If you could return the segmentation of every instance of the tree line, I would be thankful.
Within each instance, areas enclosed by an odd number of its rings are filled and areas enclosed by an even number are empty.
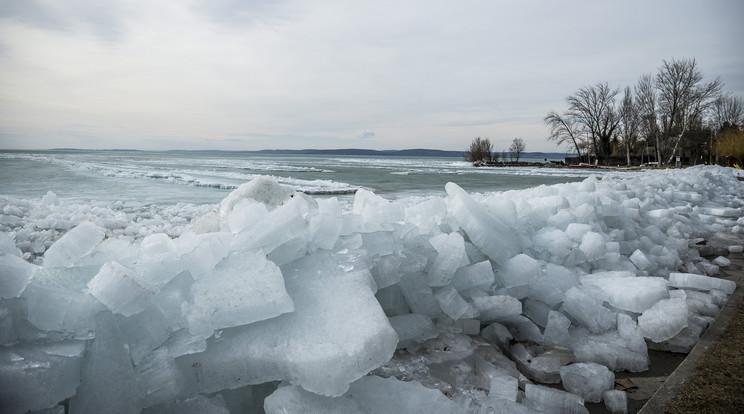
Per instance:
[[[505,162],[508,154],[510,159],[514,159],[518,162],[521,155],[526,149],[526,145],[522,138],[515,138],[513,139],[509,148],[509,152],[505,151],[501,151],[501,155],[497,152],[494,151],[494,147],[489,138],[476,137],[471,143],[465,154],[465,159],[470,162],[477,163],[495,163],[499,161],[499,156]]]
[[[620,88],[612,88],[605,82],[583,87],[566,98],[567,109],[561,113],[550,111],[543,120],[550,129],[549,141],[568,146],[582,161],[587,162],[593,159],[603,163],[624,161],[628,165],[644,162],[671,164],[680,156],[681,161],[690,164],[738,161],[744,160],[744,100],[740,97],[723,92],[723,84],[719,77],[706,82],[694,58],[665,60],[656,74],[643,74],[635,85],[625,87],[620,97]]]

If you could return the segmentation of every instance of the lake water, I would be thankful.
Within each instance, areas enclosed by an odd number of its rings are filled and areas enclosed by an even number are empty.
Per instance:
[[[327,156],[323,155],[266,155],[238,153],[115,151],[1,151],[0,156],[0,195],[36,199],[51,190],[61,198],[79,201],[136,201],[160,204],[191,203],[196,204],[217,203],[237,186],[258,176],[271,176],[281,183],[315,196],[332,195],[347,199],[359,188],[365,188],[389,199],[411,196],[443,195],[446,182],[454,182],[471,192],[486,192],[525,188],[581,180],[596,171],[549,168],[507,167],[474,167],[461,159],[451,158]]]

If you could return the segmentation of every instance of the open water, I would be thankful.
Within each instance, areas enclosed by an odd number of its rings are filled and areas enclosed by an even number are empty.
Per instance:
[[[78,201],[135,201],[162,204],[188,203],[199,204],[220,202],[233,188],[258,176],[271,176],[281,183],[315,196],[351,197],[358,188],[365,188],[389,199],[413,196],[443,195],[446,182],[454,182],[471,192],[501,191],[582,180],[597,171],[552,168],[506,167],[475,167],[459,158],[389,157],[367,157],[312,155],[270,155],[243,153],[118,151],[0,151],[0,195],[24,198],[42,197],[48,191],[53,191],[58,197]]]

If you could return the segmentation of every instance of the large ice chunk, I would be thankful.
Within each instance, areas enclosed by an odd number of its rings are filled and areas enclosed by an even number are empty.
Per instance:
[[[232,248],[236,250],[245,249],[262,249],[267,253],[269,253],[284,243],[296,238],[305,238],[308,227],[308,223],[305,218],[309,209],[307,201],[302,197],[292,197],[285,203],[272,210],[265,218],[246,228],[235,236],[232,243]]]
[[[617,390],[612,390],[608,390],[603,392],[603,398],[605,405],[606,409],[612,414],[628,414],[627,399],[627,395],[625,391]]]
[[[569,328],[571,324],[570,320],[560,312],[551,310],[548,314],[547,323],[543,333],[543,344],[548,345],[554,345],[567,346],[570,339],[569,334]]]
[[[465,231],[472,242],[484,253],[498,264],[503,265],[507,260],[515,255],[521,248],[521,242],[510,227],[492,215],[480,204],[456,184],[449,182],[445,187],[450,199],[449,206],[458,225]]]
[[[565,389],[570,392],[581,396],[585,401],[597,403],[602,400],[602,396],[604,391],[612,389],[614,385],[615,375],[602,365],[594,363],[574,363],[576,364],[567,365],[560,368],[560,375],[562,384]]]
[[[581,290],[574,287],[567,291],[565,300],[563,304],[563,310],[571,317],[594,333],[600,333],[616,327],[616,317],[614,313],[600,304],[597,300],[588,295]]]
[[[262,249],[268,253],[285,243],[298,237],[305,238],[308,227],[308,223],[305,218],[309,207],[306,200],[302,197],[293,197],[288,201],[270,212],[264,219],[238,233],[233,240],[232,249]]]
[[[389,317],[411,313],[405,297],[397,285],[393,285],[383,289],[379,289],[375,295],[382,308]]]
[[[580,279],[582,284],[599,288],[610,305],[618,309],[638,313],[642,313],[660,300],[669,298],[666,280],[660,277],[636,277],[625,272],[604,272],[585,276]]]
[[[628,315],[618,314],[617,320],[618,330],[613,330],[598,334],[592,334],[582,327],[573,327],[569,328],[570,335],[569,346],[579,362],[593,362],[601,364],[615,371],[626,370],[632,372],[640,372],[648,369],[648,355],[645,341],[636,324]]]
[[[379,288],[384,288],[393,285],[399,281],[401,277],[400,268],[403,259],[399,256],[394,254],[389,254],[379,258],[373,268],[372,266],[371,272]]]
[[[673,298],[662,300],[658,302],[638,317],[638,326],[645,337],[655,342],[660,342],[672,338],[681,331],[688,325],[688,307],[684,298]]]
[[[494,282],[494,273],[490,261],[486,260],[477,263],[462,267],[456,271],[452,282],[455,288],[460,292],[465,292],[474,288],[489,289]]]
[[[734,281],[718,278],[688,273],[680,273],[674,272],[669,275],[669,285],[678,288],[690,288],[707,291],[714,289],[720,290],[730,295],[736,288],[736,284]]]
[[[346,394],[338,398],[323,397],[309,393],[295,386],[281,387],[265,400],[264,408],[267,414],[281,414],[291,412],[323,413],[376,414],[424,412],[434,414],[464,414],[465,410],[437,390],[425,387],[416,381],[402,381],[395,378],[384,378],[377,376],[366,376],[351,384]]]
[[[264,405],[263,409],[266,414],[309,413],[346,414],[365,414],[357,402],[352,399],[344,396],[335,398],[318,395],[307,391],[298,386],[289,385],[280,387],[264,400]]]
[[[398,285],[410,308],[414,312],[424,314],[432,318],[440,316],[442,312],[439,303],[435,297],[431,288],[426,282],[424,275],[420,273],[407,273],[402,276]]]
[[[355,194],[352,211],[356,214],[364,218],[366,231],[376,231],[385,228],[386,225],[402,221],[405,217],[405,206],[401,203],[395,202],[391,202],[365,189],[359,189]]]
[[[217,329],[247,324],[277,316],[294,310],[293,301],[286,292],[281,270],[260,251],[238,251],[232,253],[218,264],[215,269],[205,274],[191,285],[193,304],[188,314],[189,330],[193,333],[208,337]]]
[[[184,379],[181,375],[174,358],[168,355],[168,349],[160,348],[152,352],[147,354],[143,360],[136,361],[136,368],[135,373],[141,399],[141,406],[146,407],[154,406],[159,408],[158,404],[164,404],[170,402],[183,395],[190,395],[190,393],[184,391]]]
[[[646,270],[651,268],[652,264],[647,255],[643,253],[640,249],[636,249],[631,255],[628,259],[640,270]]]
[[[439,335],[431,319],[425,315],[415,314],[408,314],[391,317],[389,320],[392,326],[395,330],[399,339],[398,348],[407,348],[435,337]]]
[[[537,325],[528,318],[522,315],[512,315],[499,321],[504,325],[505,325],[516,340],[523,341],[531,341],[537,343],[541,343],[543,339],[542,334]]]
[[[592,230],[592,226],[588,224],[584,223],[570,223],[567,227],[565,232],[569,238],[576,242],[581,242],[585,234],[586,234]]]
[[[96,337],[90,346],[85,358],[81,372],[81,382],[76,394],[72,398],[70,402],[70,411],[77,413],[100,413],[114,410],[121,413],[139,413],[138,403],[140,395],[128,350],[112,314],[108,312],[100,312],[95,316]]]
[[[226,227],[225,230],[228,230],[233,233],[237,233],[253,225],[259,221],[265,218],[269,211],[266,205],[252,199],[244,198],[237,202],[229,213],[223,219],[225,222],[222,227]]]
[[[595,261],[603,258],[607,252],[605,241],[599,233],[593,232],[590,231],[583,235],[579,248],[584,254],[585,258],[589,261]]]
[[[554,263],[548,263],[545,268],[545,273],[533,281],[529,288],[529,296],[533,299],[541,301],[552,307],[554,307],[564,301],[566,291],[572,287],[579,286],[579,280],[574,271],[565,267],[553,264]]]
[[[77,338],[90,338],[94,328],[94,321],[93,317],[96,312],[105,309],[90,295],[66,289],[40,285],[30,284],[23,293],[28,307],[28,321],[41,330],[62,332]]]
[[[507,319],[512,316],[518,315],[522,313],[522,303],[516,298],[506,295],[496,295],[492,296],[484,296],[473,298],[473,305],[480,314],[480,318],[482,322],[501,321]]]
[[[19,296],[31,279],[36,266],[29,263],[17,256],[9,254],[0,254],[0,298],[10,298]]]
[[[313,216],[310,221],[309,228],[309,232],[312,236],[309,245],[309,250],[313,251],[319,248],[327,250],[333,248],[341,232],[343,222],[341,218],[341,205],[336,197],[328,199],[320,199],[316,200],[318,205],[318,214]]]
[[[470,309],[470,305],[463,299],[452,285],[447,285],[437,290],[434,294],[435,298],[439,302],[441,310],[448,316],[454,320],[457,320],[464,316]]]
[[[228,217],[238,203],[245,199],[252,200],[262,203],[271,209],[276,208],[290,198],[294,192],[290,187],[285,186],[278,184],[273,178],[261,176],[241,185],[234,190],[224,199],[220,202],[220,215],[224,218]]]
[[[0,406],[3,412],[10,413],[22,413],[50,408],[74,394],[80,382],[80,370],[82,358],[85,347],[83,341],[63,341],[39,345],[21,344],[8,347],[4,346],[0,347],[0,377],[2,384],[0,388]]]
[[[557,229],[552,229],[548,228],[537,232],[532,238],[533,244],[532,248],[539,251],[543,251],[547,253],[546,259],[551,257],[555,260],[559,260],[569,255],[574,247],[572,242],[565,232]]]
[[[545,386],[532,384],[525,384],[525,393],[526,397],[523,403],[529,407],[539,410],[541,412],[552,414],[588,414],[589,412],[584,405],[584,400],[580,397],[574,394]]]
[[[518,379],[507,375],[496,375],[491,378],[489,390],[489,397],[494,398],[505,399],[513,402],[517,402],[518,392]]]
[[[437,228],[438,224],[441,219],[442,215],[446,208],[446,206],[442,198],[432,198],[416,204],[407,206],[405,209],[405,215],[406,221],[414,224],[423,230],[423,233],[430,233],[433,229]]]
[[[568,349],[561,347],[546,347],[518,342],[511,346],[509,350],[514,361],[515,361],[521,372],[531,379],[541,383],[559,383],[561,380],[561,367],[574,362],[574,357]]]
[[[339,396],[347,390],[349,384],[390,359],[396,349],[398,337],[374,296],[374,282],[368,270],[346,272],[346,260],[356,260],[343,255],[318,252],[282,267],[287,291],[294,301],[295,312],[283,314],[271,319],[222,331],[221,337],[209,341],[206,352],[176,358],[179,366],[196,381],[197,391],[205,393],[275,380],[286,380],[318,394]]]
[[[230,234],[222,232],[198,234],[191,250],[180,257],[182,269],[189,271],[192,276],[197,279],[206,272],[211,270],[224,258],[229,254]]]
[[[138,259],[135,268],[139,280],[147,285],[146,286],[154,291],[158,290],[185,268],[179,259],[181,255],[177,250],[175,242],[167,235],[163,233],[155,233],[144,238],[140,243]]]
[[[11,234],[4,232],[0,232],[0,254],[14,255],[20,257],[22,256],[22,252],[16,245],[15,237]]]
[[[459,233],[454,232],[447,234],[441,234],[433,237],[429,240],[432,246],[436,249],[438,253],[427,275],[427,281],[430,286],[443,286],[449,284],[457,269],[468,264],[468,258],[465,250],[464,239]]]
[[[92,250],[105,236],[105,230],[91,222],[85,221],[72,229],[53,244],[44,254],[43,263],[44,267],[69,267],[77,260]]]
[[[500,280],[503,286],[510,287],[524,285],[528,285],[532,283],[540,276],[541,270],[541,266],[539,262],[526,254],[519,254],[506,261],[501,269],[497,272],[497,276]]]
[[[375,231],[361,234],[362,242],[364,248],[371,257],[391,255],[398,252],[403,247],[398,236],[395,232],[389,231]]]
[[[114,312],[119,313],[125,316],[129,316],[145,309],[149,303],[150,298],[154,293],[147,288],[138,280],[134,271],[116,262],[108,262],[103,265],[98,273],[88,284],[89,292],[101,302]]]
[[[219,394],[215,396],[209,397],[199,395],[180,401],[175,401],[170,403],[166,403],[151,407],[142,411],[142,414],[228,414],[230,413],[223,397]]]

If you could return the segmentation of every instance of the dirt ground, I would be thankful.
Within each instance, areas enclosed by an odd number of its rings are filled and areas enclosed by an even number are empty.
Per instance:
[[[677,396],[665,409],[665,413],[674,414],[721,413],[744,413],[744,299],[738,306],[738,311],[722,336],[701,361],[691,377]]]

